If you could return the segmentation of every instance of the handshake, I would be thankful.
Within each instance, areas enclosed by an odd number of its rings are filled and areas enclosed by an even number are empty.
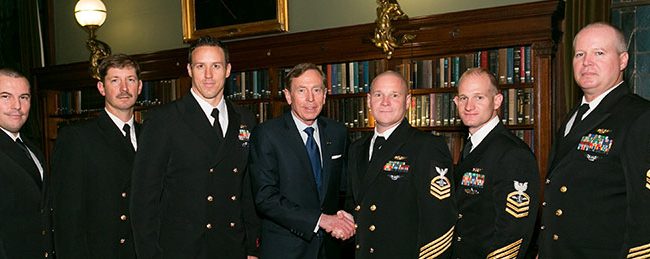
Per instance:
[[[336,215],[331,215],[321,214],[319,226],[321,228],[331,235],[335,238],[343,240],[346,240],[355,235],[356,229],[356,225],[354,219],[352,215],[342,210],[339,210]]]

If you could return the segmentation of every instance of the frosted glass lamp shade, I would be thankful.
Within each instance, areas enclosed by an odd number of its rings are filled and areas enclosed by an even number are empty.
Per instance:
[[[78,23],[82,26],[101,26],[104,22],[106,18],[106,7],[101,0],[79,0],[75,7],[75,17]]]

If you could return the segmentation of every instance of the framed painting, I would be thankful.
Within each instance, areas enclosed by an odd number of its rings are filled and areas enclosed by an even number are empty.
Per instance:
[[[227,39],[288,30],[288,23],[287,0],[182,0],[183,40],[188,43],[202,36],[209,35],[221,39]]]

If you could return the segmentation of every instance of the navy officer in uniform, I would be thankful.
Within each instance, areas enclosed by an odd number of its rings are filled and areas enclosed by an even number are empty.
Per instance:
[[[624,36],[617,28],[605,23],[594,23],[582,28],[574,38],[573,72],[575,80],[583,92],[581,104],[572,110],[556,135],[550,158],[551,163],[545,182],[545,196],[542,205],[539,258],[647,258],[650,253],[650,102],[630,92],[629,87],[623,80],[623,71],[627,67],[629,58]]]
[[[137,62],[127,55],[117,54],[105,58],[99,65],[99,74],[101,79],[97,84],[97,88],[101,95],[105,97],[105,106],[97,118],[62,128],[59,133],[53,154],[52,173],[55,238],[55,246],[58,258],[135,258],[130,217],[128,210],[132,168],[137,143],[136,132],[139,127],[134,120],[134,107],[142,86],[140,75],[140,68]]]
[[[495,77],[487,70],[480,68],[473,68],[463,73],[459,81],[458,94],[454,99],[460,118],[469,131],[469,137],[464,148],[462,161],[456,166],[454,179],[458,217],[453,247],[454,258],[523,258],[530,243],[534,228],[538,208],[540,183],[535,157],[528,146],[524,142],[509,131],[500,121],[498,113],[503,101],[503,96],[499,93]]]
[[[247,168],[250,131],[255,124],[253,114],[224,99],[224,83],[230,72],[231,66],[229,62],[227,49],[219,42],[210,37],[199,38],[190,48],[187,69],[192,81],[190,92],[180,99],[149,113],[143,127],[135,160],[132,183],[131,208],[135,245],[138,258],[252,258],[257,256],[257,240],[259,229],[259,221],[255,211]]]
[[[374,133],[354,142],[349,148],[348,178],[349,186],[347,206],[353,213],[358,226],[355,244],[356,258],[448,258],[454,230],[455,214],[452,201],[451,174],[452,161],[448,148],[442,139],[431,134],[419,131],[411,126],[404,116],[411,102],[407,83],[401,75],[393,71],[385,71],[373,80],[368,98],[368,104],[376,121]]]

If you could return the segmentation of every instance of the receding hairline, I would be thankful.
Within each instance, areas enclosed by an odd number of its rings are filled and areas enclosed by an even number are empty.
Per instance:
[[[371,92],[372,90],[376,84],[377,83],[375,82],[384,77],[388,77],[392,76],[400,81],[400,85],[403,86],[407,93],[408,93],[409,89],[408,84],[403,76],[399,73],[391,70],[388,70],[381,73],[374,78],[371,83],[371,89],[370,87]]]
[[[596,22],[588,25],[579,30],[574,37],[572,47],[575,52],[576,42],[581,33],[588,30],[599,29],[606,29],[613,33],[615,37],[614,42],[616,49],[618,53],[622,53],[627,51],[627,43],[624,35],[621,30],[614,26],[610,24],[603,22]]]

